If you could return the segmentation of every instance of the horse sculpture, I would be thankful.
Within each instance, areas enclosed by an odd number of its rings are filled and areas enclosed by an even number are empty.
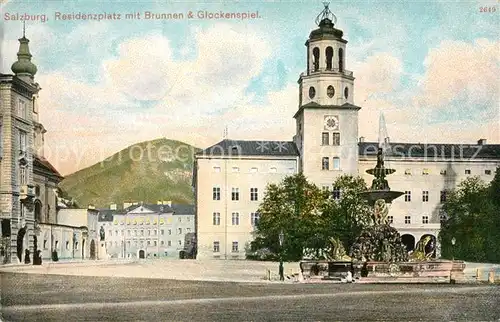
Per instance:
[[[434,251],[435,247],[434,243],[433,238],[432,236],[426,235],[421,238],[417,244],[415,250],[411,253],[410,257],[410,261],[423,261],[429,259],[432,255]],[[426,250],[427,247],[427,252]]]
[[[350,261],[353,259],[347,255],[344,247],[342,242],[337,238],[331,238],[330,241],[330,250],[328,253],[329,260],[340,261]]]

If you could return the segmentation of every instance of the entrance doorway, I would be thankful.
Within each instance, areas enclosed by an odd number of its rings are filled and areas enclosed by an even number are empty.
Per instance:
[[[22,227],[18,232],[17,237],[17,255],[20,262],[22,262],[23,246],[24,241],[24,237],[26,233],[26,228]]]
[[[91,260],[95,260],[96,258],[96,249],[95,242],[92,238],[90,245],[90,258]]]
[[[144,259],[145,257],[145,251],[144,250],[140,250],[139,253],[139,257],[140,259]]]
[[[83,239],[82,242],[82,259],[85,259],[85,239]]]
[[[415,247],[415,238],[413,235],[409,234],[405,234],[401,236],[402,243],[406,246],[407,253],[408,252],[413,251]]]

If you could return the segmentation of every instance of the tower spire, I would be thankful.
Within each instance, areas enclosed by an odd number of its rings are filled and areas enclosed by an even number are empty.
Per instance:
[[[390,149],[390,145],[389,138],[386,125],[385,118],[383,112],[380,112],[379,121],[379,148],[382,148],[384,153],[389,149]]]
[[[31,62],[32,56],[29,49],[29,40],[25,36],[25,21],[23,21],[23,37],[17,40],[20,42],[19,50],[17,54],[18,60],[12,65],[11,69],[13,73],[17,76],[22,77],[27,77],[32,80],[37,71],[36,65]]]

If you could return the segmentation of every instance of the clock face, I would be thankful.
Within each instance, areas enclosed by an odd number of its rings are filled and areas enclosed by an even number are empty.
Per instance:
[[[325,130],[337,130],[339,125],[338,117],[336,116],[325,116],[324,122],[324,126]]]

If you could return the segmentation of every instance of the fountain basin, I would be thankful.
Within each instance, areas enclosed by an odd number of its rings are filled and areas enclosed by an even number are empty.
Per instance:
[[[328,280],[337,281],[341,281],[346,279],[349,271],[353,272],[353,263],[350,261],[337,261],[315,260],[309,260],[305,261],[301,261],[299,265],[301,270],[301,272],[305,279]]]
[[[466,264],[462,261],[434,260],[429,261],[413,262],[397,262],[393,263],[381,262],[366,262],[363,266],[365,273],[359,281],[361,283],[453,283],[464,279],[463,272]]]
[[[464,271],[466,264],[462,261],[436,260],[417,262],[381,262],[371,261],[363,263],[358,262],[338,261],[319,261],[304,261],[300,262],[300,266],[304,282],[341,281],[345,281],[348,271],[353,272],[353,277],[357,283],[451,283],[460,282],[465,280]]]
[[[395,169],[383,168],[372,168],[374,169],[370,169],[366,170],[366,173],[373,175],[377,177],[381,175],[385,175],[383,176],[389,175],[395,172],[396,171]]]
[[[367,200],[370,205],[374,204],[376,200],[383,199],[387,203],[392,203],[393,200],[399,197],[405,193],[403,192],[398,191],[382,190],[370,190],[363,192],[359,193],[360,196],[366,200]]]

